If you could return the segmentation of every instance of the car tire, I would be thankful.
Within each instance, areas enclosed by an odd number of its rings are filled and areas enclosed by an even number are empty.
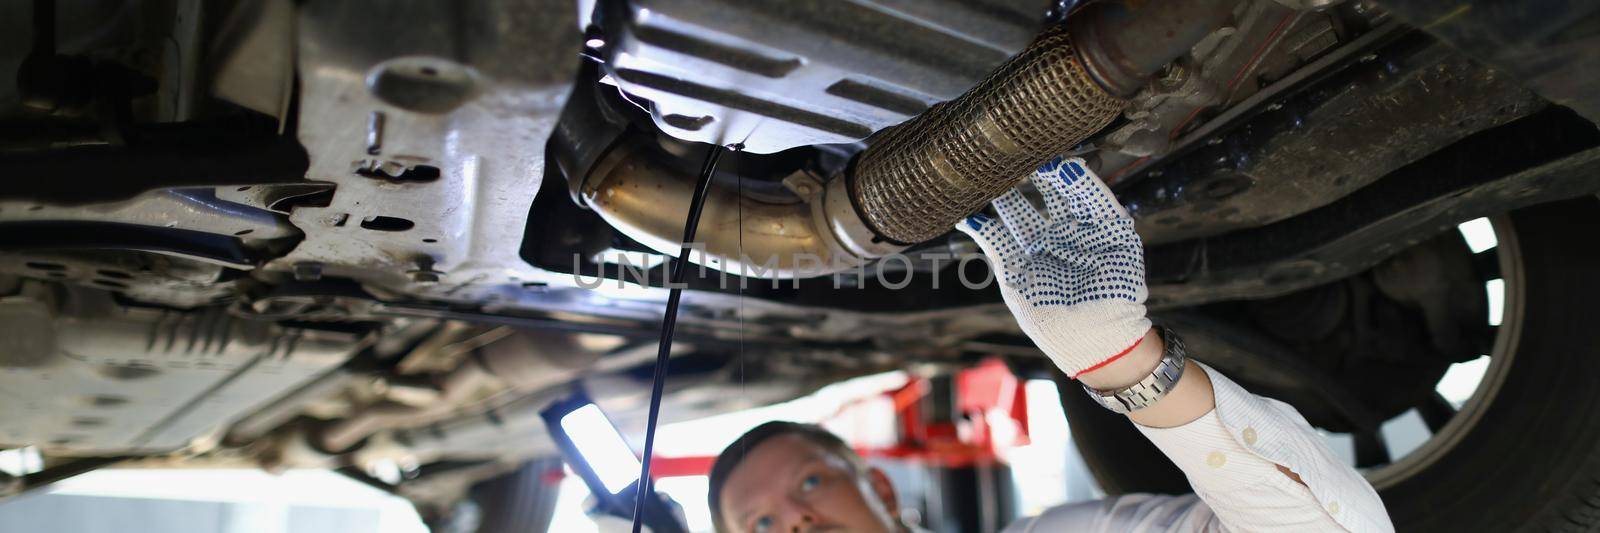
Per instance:
[[[1439,450],[1425,466],[1409,471],[1403,478],[1381,484],[1380,493],[1398,531],[1592,531],[1600,528],[1600,385],[1600,329],[1594,322],[1592,309],[1600,299],[1600,252],[1589,240],[1600,233],[1600,201],[1586,197],[1521,209],[1502,218],[1502,254],[1506,253],[1506,233],[1513,237],[1515,280],[1507,275],[1507,294],[1517,282],[1515,302],[1508,295],[1503,329],[1500,349],[1516,350],[1494,394],[1448,448]],[[1171,493],[1188,491],[1183,476],[1121,416],[1106,412],[1085,399],[1076,384],[1062,383],[1062,398],[1076,445],[1104,490],[1110,494],[1137,492]]]
[[[1071,429],[1071,437],[1082,459],[1104,492],[1111,495],[1140,493],[1155,494],[1180,494],[1192,492],[1183,473],[1171,462],[1129,422],[1126,416],[1111,412],[1093,401],[1078,383],[1056,373],[1057,385],[1064,413]]]

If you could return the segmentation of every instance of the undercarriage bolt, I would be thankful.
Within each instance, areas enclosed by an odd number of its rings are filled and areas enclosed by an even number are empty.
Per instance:
[[[321,280],[323,269],[323,264],[318,262],[299,262],[294,265],[294,280],[302,282],[311,282]]]
[[[434,269],[434,260],[430,257],[425,257],[417,260],[417,269],[408,272],[413,282],[420,283],[436,283],[440,281],[444,272],[440,271]]]

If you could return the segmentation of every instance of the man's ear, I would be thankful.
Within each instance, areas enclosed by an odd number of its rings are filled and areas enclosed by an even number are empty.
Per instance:
[[[900,516],[896,492],[889,478],[879,467],[869,467],[867,472],[870,485],[874,493],[882,503],[885,509],[893,519],[898,520]]]

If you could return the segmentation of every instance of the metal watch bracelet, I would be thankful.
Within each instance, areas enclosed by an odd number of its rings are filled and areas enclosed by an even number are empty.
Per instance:
[[[1186,349],[1178,335],[1164,326],[1156,326],[1157,331],[1164,344],[1161,360],[1148,376],[1135,384],[1115,390],[1097,390],[1084,385],[1085,390],[1091,398],[1111,411],[1121,414],[1126,414],[1152,405],[1167,394],[1183,376],[1188,356]]]

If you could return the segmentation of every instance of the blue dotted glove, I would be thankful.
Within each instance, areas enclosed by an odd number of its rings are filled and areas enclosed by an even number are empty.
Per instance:
[[[1022,329],[1057,366],[1074,378],[1124,355],[1140,342],[1151,326],[1144,304],[1147,296],[1142,246],[1132,219],[1101,180],[1085,168],[1081,159],[1056,159],[1038,168],[1031,180],[1043,196],[1046,213],[1042,214],[1015,188],[993,202],[1001,220],[977,214],[956,226],[979,244],[997,272],[1003,297]]]

